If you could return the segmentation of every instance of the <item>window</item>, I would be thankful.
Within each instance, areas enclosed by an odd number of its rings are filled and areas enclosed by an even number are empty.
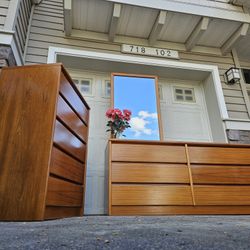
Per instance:
[[[159,84],[158,87],[159,99],[162,100],[163,100],[163,94],[162,85]]]
[[[92,93],[92,83],[90,79],[73,79],[73,81],[76,85],[82,94],[91,95]]]
[[[184,88],[174,87],[174,100],[178,102],[190,102],[194,103],[195,102],[195,98],[194,89],[192,88]]]
[[[110,97],[111,95],[111,84],[109,80],[106,80],[105,83],[105,95],[106,97]]]
[[[79,80],[75,79],[73,79],[74,84],[77,86],[78,86],[79,82]]]
[[[80,91],[85,94],[92,94],[92,88],[90,80],[81,80],[80,83]]]
[[[250,84],[250,69],[242,69],[242,72],[244,76],[245,82],[246,84]]]

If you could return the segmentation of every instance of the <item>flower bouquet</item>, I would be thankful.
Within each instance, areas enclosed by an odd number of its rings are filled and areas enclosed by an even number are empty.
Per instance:
[[[108,109],[106,113],[106,117],[110,119],[107,123],[107,127],[109,127],[110,128],[105,131],[107,132],[111,131],[111,137],[114,138],[118,138],[121,136],[125,129],[130,127],[129,122],[129,121],[131,118],[131,111],[126,109],[123,110],[123,113],[120,109],[116,109],[116,108],[114,109]],[[123,136],[125,136],[124,134]]]

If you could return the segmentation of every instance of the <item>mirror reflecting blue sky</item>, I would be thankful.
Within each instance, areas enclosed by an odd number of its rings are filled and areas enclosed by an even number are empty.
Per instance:
[[[126,76],[122,76],[116,75],[114,78],[114,108],[125,109],[129,109],[132,113],[132,117],[130,122],[131,128],[126,129],[124,133],[126,139],[154,140],[159,140],[159,131],[157,109],[157,104],[155,86],[155,78],[147,78]]]

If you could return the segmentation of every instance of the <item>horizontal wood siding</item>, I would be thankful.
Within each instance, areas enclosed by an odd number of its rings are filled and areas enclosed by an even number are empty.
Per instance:
[[[18,12],[15,25],[15,33],[17,44],[22,55],[24,55],[25,49],[26,40],[27,36],[30,18],[32,7],[32,0],[24,0],[20,1]]]
[[[7,15],[9,4],[9,0],[0,0],[0,29],[3,29],[4,28],[5,20]]]
[[[66,38],[64,32],[63,5],[63,0],[57,0],[51,1],[47,0],[43,0],[41,4],[35,6],[27,52],[26,61],[27,64],[42,63],[46,63],[47,61],[48,47],[51,46],[68,48],[79,49],[97,49],[112,53],[120,52],[120,43],[111,43],[107,41],[95,41],[97,40],[90,41],[82,39]],[[249,119],[241,87],[237,85],[230,86],[225,83],[224,74],[227,69],[235,65],[232,56],[229,55],[225,56],[217,55],[210,53],[187,52],[180,48],[180,61],[185,62],[191,62],[201,64],[209,64],[218,66],[222,85],[229,114],[231,118]]]

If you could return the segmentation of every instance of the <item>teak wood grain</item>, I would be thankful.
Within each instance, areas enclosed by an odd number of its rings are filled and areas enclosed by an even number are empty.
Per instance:
[[[236,148],[220,147],[203,147],[189,146],[189,151],[190,155],[191,163],[204,164],[225,164],[234,165],[232,164],[241,165],[250,165],[250,147],[246,148],[237,148],[237,150],[234,149]]]
[[[33,65],[9,68],[3,68],[0,77],[0,200],[0,220],[18,221],[23,220],[42,220],[46,218],[57,218],[67,216],[78,216],[82,215],[83,208],[86,171],[86,160],[85,153],[87,146],[89,107],[74,85],[72,80],[61,64]],[[63,108],[58,89],[70,89],[78,99],[76,108],[74,101],[64,98],[65,103],[71,103],[67,109],[67,118],[62,114],[64,125],[57,121],[56,117]],[[78,109],[83,110],[82,122],[75,113]],[[46,209],[46,200],[49,205]],[[59,146],[52,148],[53,144]]]
[[[189,178],[188,169],[185,164],[168,164],[146,163],[124,163],[112,162],[112,182],[138,183],[189,183]]]
[[[109,200],[109,215],[153,215],[176,214],[250,214],[250,145],[244,145],[222,144],[206,143],[164,142],[129,140],[115,140],[111,139],[109,143],[109,168],[110,172],[109,177],[109,185],[111,198]],[[183,149],[185,149],[185,158],[183,155]],[[178,172],[183,169],[182,173]]]
[[[249,166],[245,166],[217,165],[199,165],[193,164],[192,166],[192,170],[193,182],[196,184],[249,184],[250,186],[250,164]]]
[[[243,215],[249,215],[250,213],[250,206],[112,206],[112,215],[122,216],[141,215],[236,215],[234,214]]]
[[[250,186],[238,186],[236,185],[232,186],[220,185],[194,185],[194,189],[196,200],[197,205],[250,205]]]
[[[82,205],[83,193],[83,188],[81,185],[77,185],[72,183],[52,177],[49,177],[48,188],[48,192],[46,200],[46,205],[49,206],[60,206],[77,207],[81,207]]]
[[[51,67],[35,68],[29,67],[13,68],[3,69],[0,76],[0,158],[1,165],[0,170],[0,219],[11,220],[23,220],[42,219],[44,211],[44,203],[46,195],[46,185],[48,170],[47,166],[52,144],[53,128],[56,110],[55,107],[60,80],[60,70],[59,72],[56,65]]]
[[[50,173],[68,180],[81,184],[83,184],[84,170],[84,164],[71,157],[59,149],[55,147],[53,147],[52,152],[50,168]]]
[[[58,146],[66,151],[76,158],[80,161],[84,163],[85,157],[85,155],[86,145],[81,141],[70,131],[61,123],[57,120],[56,121],[55,126],[54,137],[54,141]]]
[[[79,216],[80,213],[81,215],[81,208],[77,207],[61,207],[51,206],[47,206],[45,210],[45,216],[44,214],[45,219],[49,219],[62,218],[68,217]]]
[[[69,82],[67,78],[66,78],[64,74],[61,74],[61,79],[60,92],[64,98],[68,101],[69,105],[74,109],[79,116],[85,123],[86,124],[88,124],[88,115],[89,117],[88,110],[88,106],[83,105],[83,100],[82,102],[80,95],[82,94],[77,94],[76,91]]]
[[[86,143],[87,139],[87,127],[80,119],[66,102],[59,94],[57,108],[57,114],[58,118],[62,120],[70,129],[76,133],[76,135]]]
[[[187,185],[152,185],[154,184],[148,185],[128,185],[112,184],[112,205],[192,205],[192,199],[190,187]]]
[[[177,163],[186,163],[185,148],[181,146],[174,146],[152,145],[148,144],[143,146],[139,144],[128,144],[124,143],[124,144],[117,143],[112,145],[112,149],[111,153],[112,161],[136,162],[154,162]]]

